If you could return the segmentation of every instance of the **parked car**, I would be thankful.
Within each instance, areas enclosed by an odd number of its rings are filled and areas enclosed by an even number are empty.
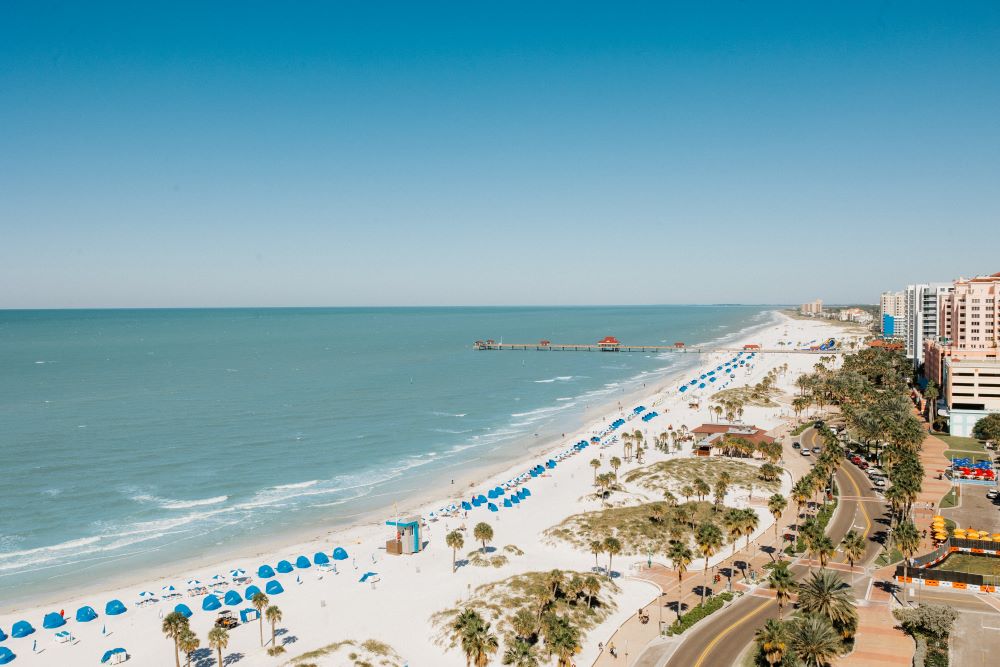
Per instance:
[[[814,452],[812,453],[818,454],[822,451],[820,447],[813,447],[812,451]]]
[[[886,485],[886,480],[880,477],[873,480],[873,485],[877,488],[884,488]]]
[[[792,445],[793,449],[799,449],[801,446],[799,442],[793,442]]]
[[[991,489],[989,489],[986,494],[986,497],[991,500],[996,499],[1000,494],[998,494],[998,490],[995,488]]]
[[[811,454],[810,450],[807,448],[802,448],[801,453],[802,456],[810,456]]]
[[[814,422],[814,427],[818,429],[823,427],[824,426],[824,422],[822,420],[818,420]]]

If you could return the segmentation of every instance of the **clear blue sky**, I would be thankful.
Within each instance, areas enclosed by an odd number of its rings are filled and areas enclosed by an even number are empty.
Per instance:
[[[1000,269],[1000,2],[582,3],[303,3],[53,3],[23,0],[0,9],[0,307],[610,303],[876,301],[879,290]],[[957,233],[962,251],[947,242]]]

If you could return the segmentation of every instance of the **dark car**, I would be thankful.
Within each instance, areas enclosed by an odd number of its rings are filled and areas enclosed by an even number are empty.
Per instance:
[[[822,420],[818,420],[814,422],[814,427],[818,429],[823,427],[824,426],[824,422]]]
[[[793,442],[792,445],[793,449],[799,449],[801,446],[799,442]]]

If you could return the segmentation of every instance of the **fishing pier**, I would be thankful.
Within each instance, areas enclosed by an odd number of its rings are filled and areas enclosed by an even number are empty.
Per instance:
[[[503,343],[491,339],[475,341],[473,348],[480,351],[528,351],[619,352],[659,353],[668,352],[684,354],[706,354],[744,352],[753,352],[763,354],[810,354],[814,355],[843,354],[843,350],[837,348],[832,338],[821,345],[804,348],[797,348],[791,345],[775,348],[762,348],[758,345],[752,344],[734,347],[714,346],[688,346],[681,342],[670,345],[644,345],[624,344],[611,335],[594,344],[565,344],[542,340],[536,343]]]

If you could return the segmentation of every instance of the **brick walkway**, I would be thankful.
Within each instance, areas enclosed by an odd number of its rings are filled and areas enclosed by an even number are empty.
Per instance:
[[[863,603],[858,606],[859,626],[855,639],[855,647],[852,653],[834,662],[835,667],[869,667],[873,665],[911,665],[914,648],[913,641],[896,626],[896,622],[887,604]]]

